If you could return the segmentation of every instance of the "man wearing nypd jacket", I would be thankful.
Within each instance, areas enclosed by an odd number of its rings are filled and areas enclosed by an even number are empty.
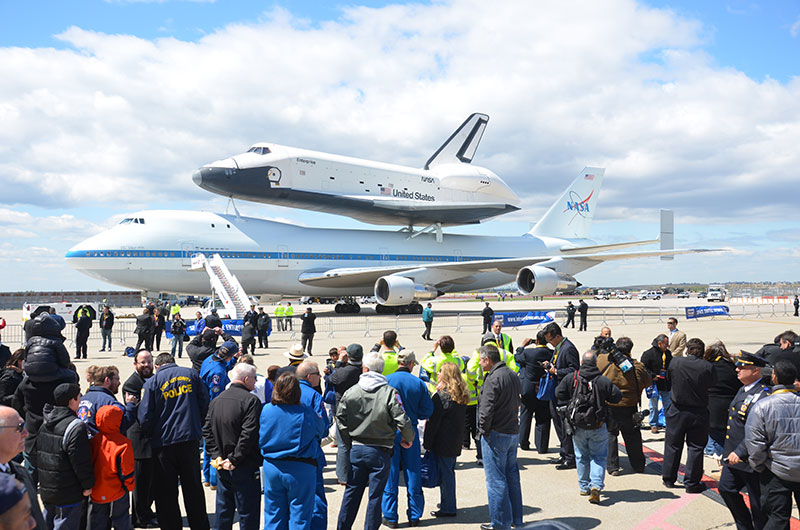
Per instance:
[[[155,359],[156,373],[144,383],[138,417],[143,432],[150,434],[158,479],[155,488],[156,510],[159,527],[163,529],[178,530],[182,528],[181,512],[178,506],[178,485],[180,480],[188,522],[192,529],[208,530],[209,526],[205,504],[205,497],[200,479],[199,442],[202,436],[201,428],[208,410],[209,398],[206,386],[194,370],[178,366],[170,354],[162,353]]]

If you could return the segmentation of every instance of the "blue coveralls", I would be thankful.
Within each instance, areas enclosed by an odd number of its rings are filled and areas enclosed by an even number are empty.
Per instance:
[[[326,460],[321,445],[317,445],[317,469],[314,510],[311,522],[311,530],[325,530],[327,527],[327,509],[328,507],[324,489],[323,470],[326,464]],[[321,394],[314,389],[308,381],[300,380],[301,392],[301,404],[307,405],[319,416],[323,419],[326,427],[326,433],[329,426],[329,419],[325,410]]]
[[[317,479],[317,452],[320,447],[320,440],[327,430],[324,419],[303,403],[296,405],[274,405],[270,403],[263,408],[260,421],[259,444],[264,461],[263,467],[264,479],[264,529],[310,529],[315,507],[315,494]]]
[[[420,520],[424,511],[424,497],[421,484],[421,451],[417,425],[418,419],[428,419],[433,411],[433,403],[426,385],[420,378],[412,374],[406,368],[402,367],[387,377],[388,384],[396,389],[402,400],[405,411],[412,424],[415,434],[411,448],[403,449],[400,443],[402,438],[400,432],[396,433],[389,475],[382,501],[382,515],[387,521],[398,522],[398,495],[400,470],[403,469],[408,492],[408,509],[407,514],[409,521]]]
[[[222,393],[230,382],[227,371],[231,368],[229,362],[222,361],[215,353],[205,359],[201,365],[200,376],[208,388],[209,398],[209,402]],[[210,464],[211,458],[210,454],[205,447],[205,441],[203,441],[203,464],[202,469],[204,482],[216,487],[217,485],[217,477],[216,470]]]

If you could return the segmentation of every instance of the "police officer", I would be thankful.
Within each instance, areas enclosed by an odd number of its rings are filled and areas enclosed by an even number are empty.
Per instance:
[[[748,452],[745,443],[745,426],[748,413],[758,400],[768,395],[768,388],[761,382],[762,368],[766,366],[766,360],[751,353],[742,351],[736,364],[736,373],[743,386],[738,391],[731,403],[723,454],[725,458],[719,482],[719,493],[732,514],[738,530],[754,530],[763,528],[766,521],[761,509],[759,475],[747,464]],[[750,511],[739,492],[746,486],[749,494]]]
[[[716,375],[712,364],[702,358],[706,347],[701,339],[694,338],[687,341],[686,357],[673,358],[668,369],[668,377],[672,382],[671,405],[666,411],[666,432],[662,479],[665,487],[674,487],[685,440],[687,447],[686,471],[684,481],[684,486],[687,493],[701,493],[707,488],[701,481],[703,470],[703,455],[708,436],[709,419],[708,410],[708,390],[716,381]]]
[[[573,301],[568,301],[568,304],[566,308],[567,319],[564,325],[564,328],[567,328],[571,326],[574,330],[575,324],[575,315],[577,309],[572,302]]]
[[[191,369],[178,366],[170,354],[162,353],[155,359],[156,373],[145,382],[137,416],[143,432],[150,434],[156,465],[155,497],[158,523],[161,529],[178,530],[182,528],[181,512],[178,503],[178,484],[180,480],[189,525],[192,529],[209,530],[209,526],[205,503],[205,497],[200,479],[199,441],[203,435],[201,430],[209,405],[208,391],[198,373]]]

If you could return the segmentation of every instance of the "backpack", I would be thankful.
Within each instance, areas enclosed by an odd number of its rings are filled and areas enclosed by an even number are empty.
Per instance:
[[[577,370],[574,375],[574,385],[572,398],[567,406],[567,419],[573,427],[588,430],[594,430],[602,426],[605,419],[606,411],[604,404],[600,399],[597,390],[596,385],[580,376]]]

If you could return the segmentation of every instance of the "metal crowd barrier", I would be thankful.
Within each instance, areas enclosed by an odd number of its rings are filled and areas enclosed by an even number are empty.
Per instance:
[[[424,328],[420,315],[346,315],[328,316],[324,315],[316,317],[317,334],[326,334],[328,338],[333,339],[344,334],[358,334],[379,339],[384,330],[394,330],[401,336],[417,333],[421,334]],[[682,320],[685,312],[682,307],[647,306],[643,307],[590,307],[588,318],[591,323],[601,325],[655,323],[665,323],[668,318],[675,316]],[[705,317],[709,319],[754,319],[788,317],[794,315],[794,308],[789,304],[744,304],[730,306],[730,315]],[[460,314],[435,316],[434,326],[438,333],[480,332],[482,328],[482,318],[478,313]],[[111,340],[121,345],[130,345],[136,341],[135,331],[136,319],[116,319]],[[23,345],[24,333],[22,324],[9,324],[2,331],[3,342],[11,347],[15,345]],[[277,331],[273,326],[273,336],[289,336],[292,340],[299,339],[300,329],[299,322],[295,319],[293,330]],[[69,324],[62,332],[67,339],[69,347],[74,344],[75,330],[73,325]],[[566,311],[558,308],[555,312],[555,322],[562,324],[566,319]],[[542,328],[541,324],[523,327],[534,332]],[[96,322],[91,331],[91,336],[99,336],[98,326]],[[506,326],[515,331],[516,326]]]

